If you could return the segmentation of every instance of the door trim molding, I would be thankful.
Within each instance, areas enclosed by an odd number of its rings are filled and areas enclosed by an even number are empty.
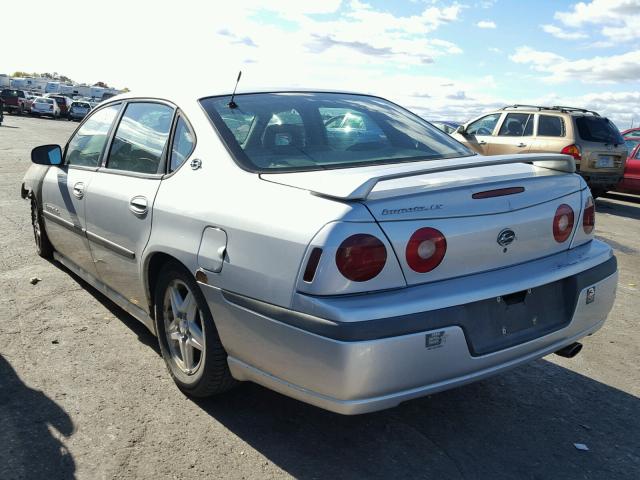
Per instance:
[[[43,210],[44,217],[74,233],[81,236],[85,236],[90,240],[120,255],[130,259],[136,259],[136,253],[116,243],[89,231],[84,228],[58,216],[46,210]]]
[[[43,209],[43,216],[47,219],[63,227],[72,232],[82,236],[85,234],[85,229],[80,226],[73,223],[56,215],[45,209]]]
[[[136,256],[134,252],[118,244],[96,234],[86,230],[86,234],[89,240],[94,242],[120,255],[130,259],[135,259]]]

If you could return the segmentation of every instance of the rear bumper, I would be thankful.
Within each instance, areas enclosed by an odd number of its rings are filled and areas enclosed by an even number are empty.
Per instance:
[[[595,186],[605,188],[611,188],[618,184],[618,183],[623,177],[622,172],[603,172],[585,171],[581,171],[577,173],[579,173],[585,180],[589,186]]]
[[[613,304],[617,282],[615,259],[608,245],[594,240],[587,245],[534,262],[486,273],[394,291],[348,297],[298,300],[296,310],[289,310],[229,294],[211,286],[200,284],[212,310],[221,339],[229,355],[229,365],[235,379],[252,381],[311,404],[343,414],[357,414],[393,407],[404,401],[478,380],[551,353],[597,330],[603,323]],[[575,305],[567,323],[554,330],[512,346],[485,354],[474,354],[463,327],[451,319],[444,325],[430,312],[454,307],[464,317],[469,303],[543,285],[569,277],[576,279]],[[596,292],[594,300],[587,304],[587,290],[594,287]],[[310,307],[322,316],[308,314]],[[483,318],[474,316],[473,321],[482,322]]]

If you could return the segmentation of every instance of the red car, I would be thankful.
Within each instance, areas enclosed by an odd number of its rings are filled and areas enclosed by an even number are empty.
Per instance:
[[[618,185],[616,189],[618,191],[627,193],[640,194],[640,128],[638,132],[639,137],[626,137],[625,142],[629,150],[629,154],[627,159],[623,178]]]
[[[636,139],[640,138],[640,127],[634,127],[621,132],[624,139],[629,139],[627,138]]]

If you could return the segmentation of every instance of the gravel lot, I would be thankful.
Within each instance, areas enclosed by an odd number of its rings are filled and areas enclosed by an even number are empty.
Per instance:
[[[96,291],[54,263],[45,262],[35,254],[27,202],[20,199],[19,188],[34,145],[65,142],[77,123],[6,115],[0,130],[0,319],[0,479],[109,478],[308,478],[637,479],[640,474],[640,335],[637,321],[640,310],[640,196],[613,195],[598,201],[597,235],[615,247],[621,274],[616,305],[603,329],[585,340],[583,352],[572,360],[551,356],[505,374],[458,389],[403,404],[394,410],[354,417],[342,417],[306,405],[248,383],[222,397],[195,402],[183,396],[170,380],[153,336],[144,327]],[[574,443],[587,444],[589,451],[576,450]],[[39,277],[42,281],[31,286],[30,277]]]

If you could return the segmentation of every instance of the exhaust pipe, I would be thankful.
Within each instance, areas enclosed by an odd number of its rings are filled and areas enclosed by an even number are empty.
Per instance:
[[[570,344],[555,352],[555,354],[565,358],[572,358],[576,356],[582,349],[583,345],[579,342],[575,342]]]

